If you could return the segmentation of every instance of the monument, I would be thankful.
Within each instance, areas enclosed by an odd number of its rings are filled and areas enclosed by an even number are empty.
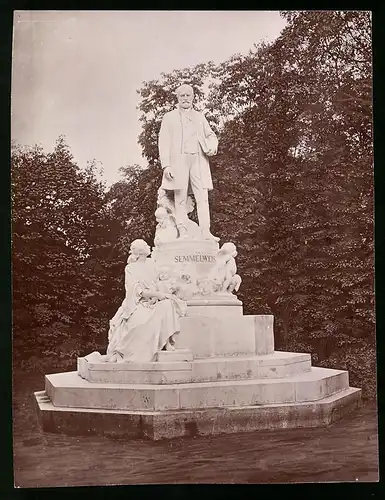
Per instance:
[[[164,116],[159,136],[159,154],[164,174],[158,193],[156,216],[157,224],[152,251],[144,240],[132,241],[125,271],[125,298],[111,321],[105,354],[94,352],[78,359],[78,371],[45,375],[45,390],[35,393],[41,425],[45,431],[78,434],[96,433],[153,439],[252,431],[265,429],[326,426],[358,406],[362,390],[349,387],[348,371],[311,367],[311,354],[274,351],[273,315],[243,315],[243,303],[236,296],[242,281],[236,266],[237,249],[233,242],[219,243],[219,238],[211,234],[208,191],[213,188],[208,158],[217,152],[218,140],[203,115],[192,109],[193,89],[183,84],[177,91],[179,107]],[[188,216],[194,209],[194,202],[197,207],[199,225]]]

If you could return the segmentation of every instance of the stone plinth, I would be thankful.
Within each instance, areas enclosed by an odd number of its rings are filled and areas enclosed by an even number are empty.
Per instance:
[[[187,317],[200,316],[222,318],[226,318],[229,316],[243,316],[243,303],[237,299],[236,296],[228,294],[227,296],[203,296],[197,297],[187,300]]]
[[[161,245],[155,248],[152,255],[155,263],[159,267],[167,267],[178,273],[183,271],[197,278],[203,278],[207,277],[211,268],[215,265],[217,253],[219,249],[218,243],[213,240],[183,240],[178,239]]]
[[[274,350],[273,321],[273,315],[242,316],[242,307],[237,305],[230,308],[235,310],[230,312],[228,308],[221,306],[198,306],[188,307],[187,317],[181,318],[181,331],[175,338],[175,345],[179,348],[190,348],[195,358],[216,357],[221,356],[227,357],[231,356],[272,354]],[[227,310],[227,314],[221,314],[221,310]]]

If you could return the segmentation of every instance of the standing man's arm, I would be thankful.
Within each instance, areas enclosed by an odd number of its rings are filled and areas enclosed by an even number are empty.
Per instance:
[[[171,154],[170,133],[170,129],[168,117],[169,116],[165,115],[162,120],[158,140],[159,157],[161,166],[165,172],[166,177],[171,180],[173,177],[171,166]]]
[[[215,134],[211,128],[206,118],[203,115],[203,122],[204,134],[208,149],[207,155],[209,156],[213,156],[217,154],[218,144],[218,140]]]

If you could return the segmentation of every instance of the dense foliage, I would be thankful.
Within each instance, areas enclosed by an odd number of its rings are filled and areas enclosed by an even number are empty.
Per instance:
[[[15,148],[13,155],[14,318],[16,354],[36,351],[36,344],[44,355],[67,352],[70,341],[74,352],[103,346],[109,319],[122,298],[122,273],[130,241],[141,236],[151,244],[155,227],[154,213],[161,172],[158,162],[157,139],[161,117],[175,105],[173,90],[182,80],[192,83],[197,97],[196,108],[203,111],[220,138],[219,152],[212,162],[214,189],[210,196],[214,233],[238,245],[238,268],[243,280],[239,295],[248,314],[274,313],[277,349],[312,352],[314,364],[350,369],[351,385],[364,386],[366,396],[375,395],[375,357],[373,269],[373,200],[371,74],[371,20],[368,12],[282,12],[288,23],[279,38],[270,44],[260,44],[244,55],[235,55],[218,66],[211,62],[161,75],[159,79],[145,83],[139,91],[142,128],[139,140],[149,167],[127,166],[122,169],[122,180],[105,192],[97,181],[92,165],[84,172],[76,166],[61,138],[54,152],[48,155],[37,148],[26,150]]]
[[[113,222],[108,216],[103,186],[96,180],[95,169],[91,163],[83,172],[75,163],[63,138],[59,138],[53,153],[46,154],[38,147],[24,148],[14,145],[12,151],[12,179],[13,315],[14,352],[24,358],[29,355],[52,357],[56,359],[62,353],[76,355],[82,347],[89,344],[102,328],[104,319],[110,314],[104,299],[110,286],[108,273],[111,236],[115,231]]]

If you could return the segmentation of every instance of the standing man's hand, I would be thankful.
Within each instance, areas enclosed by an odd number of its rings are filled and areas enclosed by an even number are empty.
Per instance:
[[[166,167],[164,170],[164,172],[166,179],[172,181],[174,177],[171,167]]]

